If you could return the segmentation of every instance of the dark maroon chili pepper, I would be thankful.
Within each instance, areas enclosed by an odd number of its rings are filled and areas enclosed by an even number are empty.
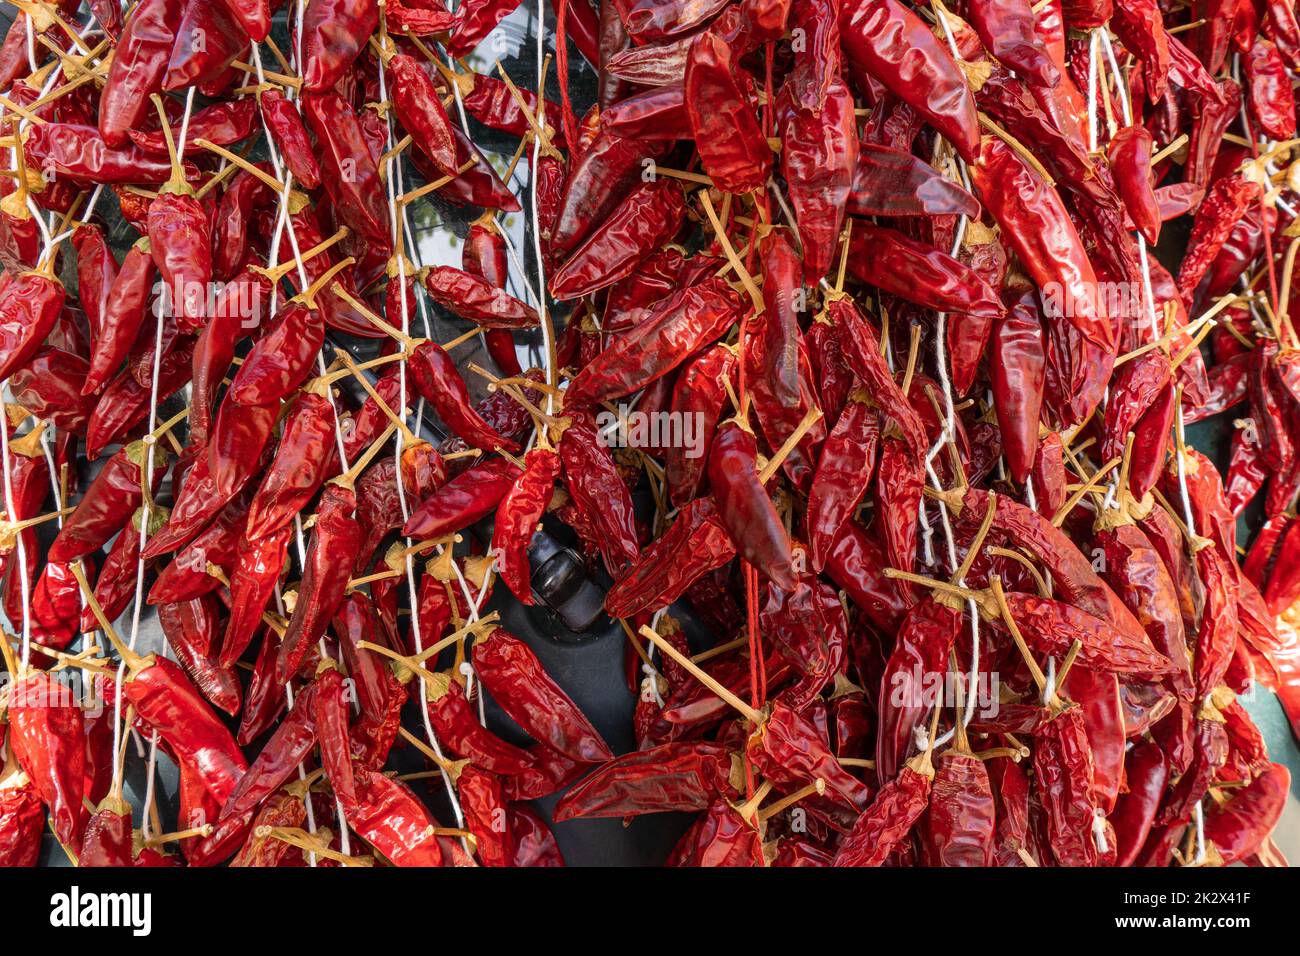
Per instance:
[[[606,568],[612,577],[617,578],[639,555],[639,537],[631,495],[590,412],[574,411],[568,414],[572,421],[562,435],[558,450],[564,473],[564,484],[579,510],[585,514],[592,525]]]
[[[472,657],[476,674],[495,702],[531,736],[569,758],[583,763],[596,763],[612,759],[613,755],[598,732],[572,700],[545,671],[533,651],[524,643],[501,628],[497,627],[474,643]]]
[[[757,471],[757,446],[755,436],[741,421],[735,420],[720,425],[712,442],[707,472],[712,496],[717,504],[718,515],[741,555],[784,591],[795,586],[790,542],[781,519],[762,484]]]
[[[864,142],[860,146],[859,156],[853,171],[852,187],[847,199],[847,211],[854,216],[924,216],[963,215],[976,218],[980,212],[980,204],[960,185],[947,179],[937,170],[903,150],[889,146]]]

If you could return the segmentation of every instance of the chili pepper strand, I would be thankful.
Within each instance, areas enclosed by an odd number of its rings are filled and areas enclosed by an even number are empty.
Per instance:
[[[413,248],[414,244],[398,240],[406,237],[406,222],[397,205],[394,191],[397,178],[395,171],[396,157],[388,160],[388,190],[387,197],[394,244],[397,249]],[[418,591],[414,576],[413,555],[408,551],[403,558],[410,599],[413,640],[417,654],[423,651],[419,613]],[[425,678],[417,674],[421,684],[420,703],[421,715],[425,736],[435,755],[441,760],[443,755],[429,715],[427,695],[424,691]],[[409,334],[404,258],[399,253],[398,262],[401,303],[400,307],[403,333]],[[443,774],[443,781],[458,827],[464,828],[464,816],[455,787],[449,775]],[[406,418],[406,359],[399,363],[399,414],[404,422]],[[398,498],[404,521],[410,517],[402,479],[399,474],[395,479]],[[380,97],[387,100],[385,69],[381,56],[378,68]],[[388,146],[391,151],[393,141],[391,121],[385,114],[385,126]],[[397,451],[400,460],[403,438],[400,428],[395,435]],[[462,839],[462,846],[469,853],[468,843]],[[411,544],[409,537],[405,542],[408,550]],[[381,9],[381,26],[385,14]]]

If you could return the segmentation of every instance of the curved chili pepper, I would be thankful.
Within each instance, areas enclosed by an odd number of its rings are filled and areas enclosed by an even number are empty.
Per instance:
[[[1042,292],[1052,290],[1063,299],[1062,317],[1087,339],[1109,353],[1115,349],[1116,331],[1097,300],[1098,280],[1081,241],[1057,193],[1027,163],[1002,141],[988,136],[981,145],[978,163],[971,168],[971,178],[986,208],[1002,227],[1002,234]]]
[[[89,364],[80,356],[55,348],[47,348],[39,352],[28,364],[14,372],[9,381],[14,401],[37,418],[48,421],[58,429],[75,434],[84,435],[96,404],[94,397],[81,394],[81,387],[89,371]]]
[[[485,450],[503,449],[509,453],[518,449],[517,444],[494,430],[472,407],[467,389],[454,361],[442,347],[435,342],[425,341],[416,348],[408,363],[408,369],[417,392],[432,406],[442,420],[453,433],[475,447]]]
[[[489,459],[454,478],[428,498],[411,515],[403,529],[404,536],[420,539],[436,538],[467,527],[493,511],[511,488],[520,472],[516,466],[504,458]]]
[[[521,603],[527,605],[533,605],[528,550],[539,521],[550,500],[555,481],[559,475],[561,464],[559,456],[551,448],[539,448],[529,450],[524,459],[524,469],[515,479],[497,507],[492,540],[492,548],[497,557],[497,566],[502,580]]]
[[[501,739],[483,727],[459,684],[442,674],[437,674],[428,680],[426,689],[430,720],[439,741],[452,752],[493,773],[508,776],[522,773],[536,762],[528,752]]]
[[[95,551],[128,523],[143,499],[142,485],[145,460],[145,445],[138,442],[127,446],[115,454],[95,478],[72,514],[65,522],[48,552],[49,560],[57,562],[69,562]],[[155,489],[161,480],[161,468],[152,478],[151,484]]]
[[[595,763],[610,760],[614,757],[599,733],[572,700],[546,672],[532,650],[524,643],[501,628],[497,627],[474,644],[472,657],[476,675],[497,704],[532,737],[573,760],[584,763]]]
[[[682,508],[673,524],[643,552],[606,595],[605,606],[611,617],[625,618],[666,607],[682,595],[696,579],[732,559],[736,552],[712,497],[696,498]]]
[[[1227,240],[1233,228],[1251,206],[1259,202],[1260,186],[1240,176],[1226,176],[1213,183],[1197,211],[1185,255],[1180,265],[1177,279],[1179,289],[1187,296],[1194,294],[1198,285]]]
[[[296,181],[307,189],[315,189],[320,185],[322,177],[320,167],[311,146],[303,120],[296,107],[277,88],[262,90],[258,96],[261,114],[285,164]]]
[[[730,757],[724,745],[707,741],[670,743],[620,756],[605,764],[566,793],[552,813],[556,822],[580,818],[621,817],[674,810],[690,812],[704,810],[716,799],[729,793]]]
[[[332,482],[326,489],[321,499],[304,562],[304,570],[293,615],[281,643],[275,671],[277,682],[283,685],[296,673],[308,649],[324,634],[343,599],[360,544],[360,529],[355,517],[356,503],[354,490]]]
[[[841,843],[835,857],[834,866],[870,867],[881,865],[908,835],[928,805],[935,772],[927,752],[911,759],[896,776],[882,787],[871,804],[858,818],[851,831]]]
[[[894,230],[869,224],[854,225],[849,266],[854,275],[865,282],[936,311],[968,313],[996,318],[1006,311],[994,291],[983,278],[967,266],[943,252],[911,239]]]
[[[1240,861],[1254,852],[1268,837],[1280,818],[1290,787],[1290,772],[1284,764],[1273,763],[1247,787],[1239,791],[1225,804],[1216,807],[1206,814],[1204,835],[1206,843],[1214,846],[1225,865]]]
[[[83,223],[75,229],[71,239],[77,254],[78,299],[86,315],[91,333],[92,342],[98,342],[102,327],[103,317],[109,307],[110,293],[119,270],[118,264],[99,226],[92,223]]]

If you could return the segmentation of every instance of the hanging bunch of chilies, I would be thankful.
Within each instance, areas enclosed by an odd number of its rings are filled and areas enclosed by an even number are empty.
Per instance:
[[[1270,835],[1291,785],[1236,695],[1271,686],[1300,730],[1300,343],[1289,308],[1300,229],[1294,71],[1300,70],[1300,29],[1291,0],[952,0],[553,0],[534,78],[510,78],[483,50],[518,0],[138,0],[9,0],[18,12],[0,50],[0,245],[4,610],[0,864],[34,864],[47,826],[79,865],[563,865],[555,835],[530,801],[564,791],[552,820],[696,812],[669,865],[1278,865]],[[533,604],[529,546],[540,521],[575,540],[624,635],[635,748],[619,757],[522,640],[483,610],[489,598]],[[429,195],[476,210],[458,266],[420,264],[408,206]],[[614,448],[603,412],[685,422],[690,440]],[[1226,477],[1184,438],[1187,424],[1224,412],[1236,416]],[[159,751],[179,768],[179,816],[163,820],[154,796]],[[486,129],[519,143],[509,171],[497,171],[473,143]],[[668,606],[681,601],[714,636],[713,648],[691,647]],[[135,648],[144,605],[154,606],[167,646],[148,655]],[[126,760],[148,762],[143,813],[123,797]],[[114,206],[139,236],[120,262],[106,240]],[[503,739],[484,725],[485,694],[530,738]],[[429,332],[433,307],[467,322],[466,335],[441,344]],[[577,114],[569,80],[595,70],[597,103]],[[497,370],[458,366],[456,348],[481,339]],[[1261,501],[1265,521],[1247,548],[1237,538],[1237,516]],[[517,249],[499,216],[528,217],[529,244]],[[526,329],[539,365],[521,369],[514,335]],[[445,426],[446,440],[421,438],[421,406]],[[1172,220],[1191,225],[1187,244],[1157,242]],[[101,706],[64,693],[78,675]],[[353,359],[364,339],[378,340],[378,359]],[[491,383],[475,405],[463,375]]]

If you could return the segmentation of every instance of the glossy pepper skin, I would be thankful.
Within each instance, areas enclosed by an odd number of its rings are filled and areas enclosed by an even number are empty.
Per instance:
[[[321,183],[322,174],[302,118],[293,103],[286,99],[280,90],[272,88],[262,91],[258,97],[261,113],[285,163],[297,182],[307,189],[316,189]]]
[[[356,114],[348,103],[334,91],[305,94],[302,101],[304,117],[317,140],[324,187],[339,215],[358,235],[386,255],[391,248],[387,208],[382,199],[385,191],[376,162],[365,142]]]
[[[75,702],[68,699],[71,693],[66,687],[61,687],[45,672],[35,672],[24,677],[13,687],[8,708],[10,729],[9,742],[19,763],[30,779],[41,800],[49,809],[53,829],[60,842],[74,851],[79,847],[87,816],[81,802],[85,762],[82,712]]]
[[[373,0],[323,0],[319,3],[309,4],[303,15],[302,38],[304,66],[303,79],[305,89],[313,93],[319,93],[332,88],[348,69],[378,25],[380,6]]]
[[[276,664],[277,683],[284,684],[296,673],[307,651],[325,632],[342,601],[360,543],[360,529],[355,517],[356,506],[355,491],[340,484],[331,483],[323,494],[309,544],[297,603],[282,642]]]
[[[621,337],[583,369],[568,388],[566,401],[573,405],[590,405],[631,392],[646,385],[676,368],[700,347],[714,340],[741,317],[741,299],[722,279],[712,278],[677,293],[662,302],[630,333]]]
[[[981,145],[978,165],[972,166],[972,179],[985,206],[1003,228],[1003,235],[1041,291],[1052,285],[1069,303],[1062,317],[1098,347],[1110,353],[1116,346],[1116,334],[1112,323],[1097,300],[1097,277],[1077,232],[1055,190],[1002,141],[987,136]]]
[[[738,422],[728,422],[720,426],[713,440],[707,469],[712,496],[717,504],[718,514],[741,555],[785,591],[795,587],[790,543],[780,518],[757,474],[757,444],[753,433]]]
[[[511,718],[530,734],[565,756],[582,763],[596,763],[611,760],[613,755],[599,733],[576,705],[545,671],[533,651],[519,639],[498,627],[474,644],[472,656],[475,672],[493,698]]]
[[[639,556],[639,535],[631,495],[609,451],[598,434],[596,421],[588,412],[571,412],[572,422],[562,435],[558,451],[563,470],[564,486],[592,524],[606,568],[614,578]]]
[[[449,429],[472,446],[485,450],[503,449],[508,452],[516,451],[518,447],[515,442],[495,431],[472,407],[467,388],[454,361],[439,344],[426,341],[417,347],[407,367],[416,390],[434,409]]]
[[[150,108],[149,96],[161,89],[178,26],[186,5],[168,0],[148,0],[136,6],[118,39],[106,82],[101,92],[99,108],[99,131],[108,147],[117,148],[127,144],[129,129],[138,128]]]
[[[550,501],[555,481],[559,475],[561,464],[559,455],[551,448],[534,448],[524,457],[524,469],[516,478],[497,507],[491,546],[497,555],[497,567],[503,581],[522,604],[531,605],[533,601],[530,579],[531,573],[527,552],[541,517]]]
[[[495,510],[519,476],[520,470],[513,464],[503,458],[491,458],[454,478],[428,498],[411,515],[403,529],[403,535],[421,540],[439,537],[466,527]]]
[[[974,100],[963,74],[946,47],[917,16],[895,0],[859,0],[843,4],[840,16],[840,27],[844,52],[851,70],[863,72],[921,113],[956,149],[967,162],[973,163],[980,138]]]
[[[65,301],[65,292],[58,280],[40,272],[24,272],[12,280],[5,289],[3,299],[0,303],[0,380],[6,379],[18,368],[26,364],[41,347],[57,321]]]
[[[453,176],[457,174],[456,143],[450,121],[434,83],[412,56],[399,53],[388,61],[387,66],[392,75],[390,80],[394,107],[402,125],[412,137],[416,145],[444,175]]]

